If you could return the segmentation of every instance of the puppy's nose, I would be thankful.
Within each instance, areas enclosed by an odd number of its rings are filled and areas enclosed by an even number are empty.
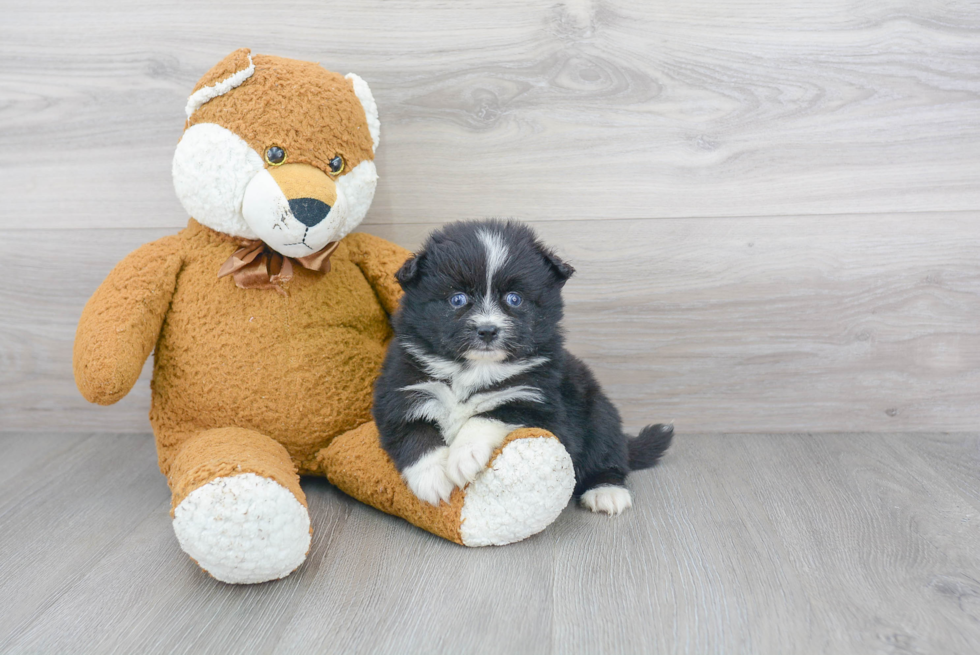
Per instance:
[[[288,201],[290,209],[294,217],[299,221],[308,227],[312,227],[318,224],[327,216],[331,209],[330,205],[314,198],[296,198]]]
[[[498,334],[498,328],[493,325],[482,325],[477,328],[477,336],[483,341],[488,344],[494,341]]]

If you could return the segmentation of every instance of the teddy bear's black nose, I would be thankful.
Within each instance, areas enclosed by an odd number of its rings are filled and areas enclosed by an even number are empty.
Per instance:
[[[299,221],[308,227],[313,227],[323,220],[331,210],[331,206],[319,200],[312,198],[298,198],[289,200],[289,206],[294,217]]]

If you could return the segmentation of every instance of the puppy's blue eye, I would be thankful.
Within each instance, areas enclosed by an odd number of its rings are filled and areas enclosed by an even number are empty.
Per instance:
[[[515,292],[510,292],[505,295],[505,302],[512,307],[516,307],[522,304],[523,299],[521,295]]]
[[[462,293],[456,293],[450,297],[449,302],[454,308],[460,308],[467,304],[468,299],[466,294]]]

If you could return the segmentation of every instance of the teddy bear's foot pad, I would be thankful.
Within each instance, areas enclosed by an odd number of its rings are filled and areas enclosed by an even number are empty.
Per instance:
[[[175,509],[173,526],[182,549],[213,577],[227,583],[257,583],[283,578],[304,562],[311,543],[310,519],[306,509],[289,490],[272,480],[250,473],[217,478],[191,492]]]
[[[519,541],[539,532],[552,523],[567,505],[574,489],[575,481],[572,459],[556,438],[523,438],[508,443],[482,474],[466,488],[465,501],[460,514],[461,521],[460,534],[463,544],[469,546],[503,545]]]

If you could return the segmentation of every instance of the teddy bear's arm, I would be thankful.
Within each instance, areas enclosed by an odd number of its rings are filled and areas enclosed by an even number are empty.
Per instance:
[[[114,268],[88,301],[82,313],[76,333],[73,354],[73,367],[76,383],[83,396],[91,402],[108,405],[116,402],[127,394],[139,377],[143,364],[154,348],[175,288],[177,276],[182,264],[178,242],[175,235],[144,245],[126,257]]]
[[[356,264],[374,289],[384,308],[389,315],[393,314],[397,308],[403,292],[394,275],[411,255],[409,251],[395,244],[378,237],[364,233],[352,233],[346,239],[352,261]]]

